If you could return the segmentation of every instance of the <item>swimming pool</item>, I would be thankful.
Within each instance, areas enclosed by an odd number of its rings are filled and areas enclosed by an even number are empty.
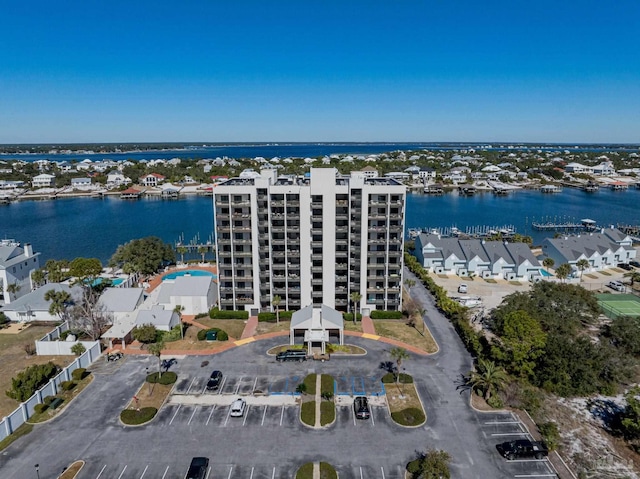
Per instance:
[[[553,277],[554,275],[549,272],[548,271],[544,269],[540,269],[540,272],[542,276],[547,277]]]
[[[211,276],[214,280],[217,279],[217,275],[208,271],[200,270],[184,270],[182,271],[176,271],[163,276],[162,280],[173,280],[178,277],[185,276]]]
[[[114,287],[119,285],[125,281],[125,279],[121,278],[111,278],[113,279],[108,278],[98,277],[91,284],[92,288],[93,287],[100,285],[105,281],[110,280],[110,286]]]

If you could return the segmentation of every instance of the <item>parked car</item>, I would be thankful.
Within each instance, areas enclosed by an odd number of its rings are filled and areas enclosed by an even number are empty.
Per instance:
[[[619,292],[623,292],[625,291],[625,287],[621,282],[617,281],[611,281],[606,285],[610,288],[614,290]]]
[[[354,400],[354,411],[357,419],[369,419],[370,415],[370,411],[367,398],[363,396],[357,396]]]
[[[617,266],[618,267],[625,270],[630,271],[634,270],[633,269],[633,268],[630,264],[624,263],[618,263]]]
[[[498,451],[508,460],[529,458],[542,459],[548,455],[548,447],[542,442],[526,440],[516,440],[503,443],[497,446]]]
[[[207,383],[206,388],[208,390],[218,390],[219,387],[222,381],[223,375],[219,370],[214,370],[211,374],[210,378]]]
[[[630,265],[633,267],[638,268],[640,268],[640,262],[633,260],[635,261],[630,261],[629,264]]]
[[[281,352],[276,355],[276,361],[306,361],[307,358],[307,354],[305,350],[288,350]]]
[[[231,407],[230,416],[233,417],[241,417],[243,416],[245,412],[247,407],[246,402],[244,399],[237,399],[232,403]]]
[[[193,457],[190,466],[184,479],[205,479],[209,464],[209,459],[205,457]]]
[[[468,285],[464,283],[463,283],[458,286],[458,293],[465,294],[469,293],[468,292]]]

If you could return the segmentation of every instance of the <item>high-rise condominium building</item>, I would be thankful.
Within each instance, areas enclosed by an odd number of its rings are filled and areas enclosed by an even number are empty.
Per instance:
[[[280,297],[279,310],[297,310],[311,304],[318,308],[322,304],[344,311],[353,311],[354,298],[360,297],[355,306],[365,315],[373,309],[388,310],[401,310],[402,300],[403,237],[406,193],[406,187],[391,178],[367,178],[357,171],[343,177],[335,168],[314,168],[304,177],[278,177],[276,170],[264,170],[252,177],[233,178],[214,188],[214,214],[219,282],[220,309],[244,309],[253,313],[274,310],[274,298]]]

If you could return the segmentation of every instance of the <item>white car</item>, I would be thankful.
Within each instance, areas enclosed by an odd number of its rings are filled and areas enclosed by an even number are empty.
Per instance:
[[[247,407],[246,402],[244,399],[236,399],[231,405],[230,417],[241,417],[243,416],[245,412]]]
[[[617,281],[611,281],[606,285],[610,288],[616,291],[621,292],[625,292],[625,287],[621,282]]]
[[[464,294],[468,293],[468,288],[467,284],[463,283],[461,283],[458,288],[458,293]]]

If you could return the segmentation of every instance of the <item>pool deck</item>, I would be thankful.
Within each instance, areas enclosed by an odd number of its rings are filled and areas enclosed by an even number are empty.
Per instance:
[[[149,285],[146,290],[146,293],[149,293],[156,289],[162,282],[163,278],[169,274],[182,271],[191,270],[197,270],[206,271],[217,275],[218,270],[216,266],[212,265],[202,265],[204,264],[197,265],[189,264],[187,265],[181,265],[170,269],[162,273],[155,276],[148,281]]]

